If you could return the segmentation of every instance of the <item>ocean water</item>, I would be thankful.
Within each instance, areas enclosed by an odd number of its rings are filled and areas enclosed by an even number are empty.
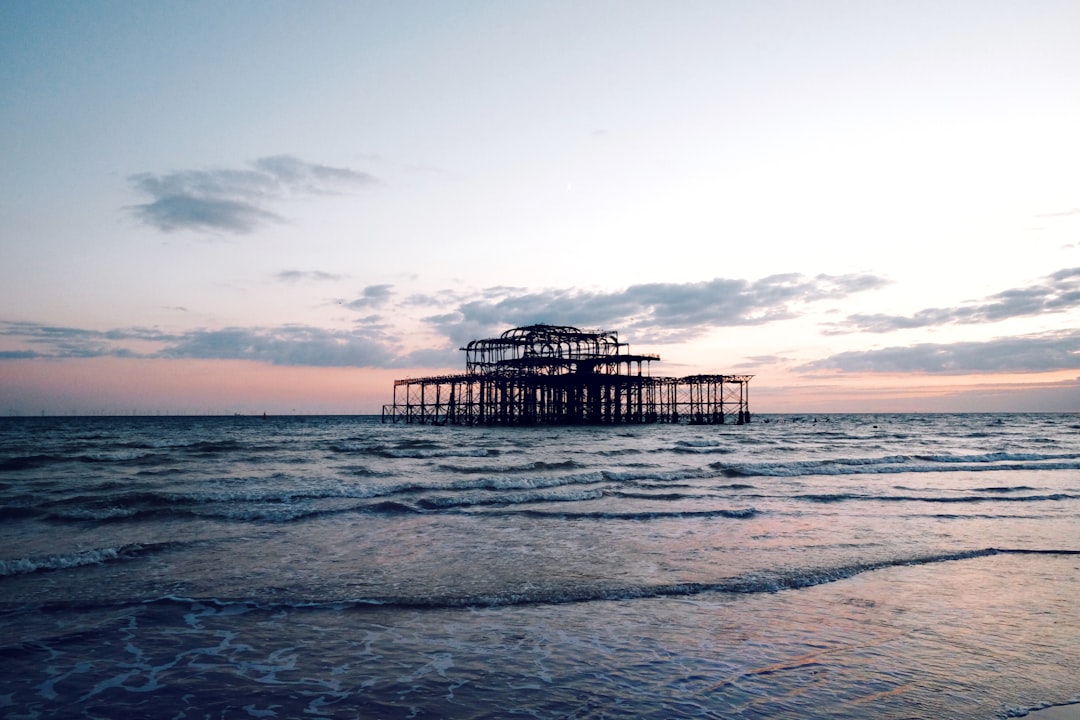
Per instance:
[[[385,425],[370,417],[0,418],[0,715],[8,718],[1005,718],[1080,699],[1080,415],[835,415],[757,417],[751,425],[485,428]]]

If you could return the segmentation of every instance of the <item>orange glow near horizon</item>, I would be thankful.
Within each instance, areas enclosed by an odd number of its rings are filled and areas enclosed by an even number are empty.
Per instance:
[[[394,379],[439,374],[448,370],[276,366],[250,361],[220,360],[156,360],[113,358],[57,360],[17,360],[4,362],[4,376],[0,384],[0,415],[73,414],[218,414],[225,413],[316,414],[377,414],[392,399]],[[1080,406],[1080,379],[1073,370],[1039,374],[946,376],[883,374],[844,375],[799,379],[787,375],[779,379],[759,374],[750,385],[750,403],[753,413],[1016,411],[1076,411]]]
[[[988,412],[999,411],[1012,412],[1033,411],[1070,412],[1080,410],[1080,380],[1074,370],[1041,373],[986,375],[876,374],[855,374],[808,378],[798,381],[788,377],[789,385],[774,385],[764,378],[750,386],[751,409],[756,412],[796,413],[811,412]]]
[[[169,414],[267,413],[274,414],[358,414],[379,413],[382,404],[392,399],[393,380],[403,372],[399,370],[360,368],[275,366],[256,362],[221,360],[155,360],[108,358],[72,360],[21,360],[6,363],[5,381],[0,387],[0,413],[9,414],[88,414],[106,413]]]

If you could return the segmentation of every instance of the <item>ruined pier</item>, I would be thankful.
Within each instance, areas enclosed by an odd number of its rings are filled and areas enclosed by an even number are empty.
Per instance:
[[[629,344],[619,341],[617,332],[582,330],[571,326],[533,325],[509,329],[496,338],[474,340],[462,349],[466,355],[465,373],[395,380],[393,402],[382,407],[382,422],[466,425],[547,425],[657,423],[742,424],[750,421],[748,385],[752,375],[703,374],[678,378],[652,376],[651,363],[661,360],[657,354],[631,354]]]

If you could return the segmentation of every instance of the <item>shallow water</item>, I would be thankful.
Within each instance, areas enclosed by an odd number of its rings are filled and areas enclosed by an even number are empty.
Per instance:
[[[1073,415],[762,416],[747,426],[637,426],[550,428],[467,428],[385,425],[370,417],[0,419],[0,628],[3,632],[0,706],[7,717],[744,717],[1011,717],[1080,697],[1080,417]]]

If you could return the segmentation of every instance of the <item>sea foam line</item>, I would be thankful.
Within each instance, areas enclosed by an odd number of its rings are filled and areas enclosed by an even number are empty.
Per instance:
[[[694,582],[623,586],[567,586],[497,594],[406,596],[375,596],[329,600],[264,601],[239,598],[199,598],[171,595],[148,599],[126,600],[103,604],[109,607],[158,604],[179,606],[198,615],[233,614],[255,611],[325,610],[348,611],[381,608],[401,608],[433,610],[633,600],[670,597],[689,597],[708,594],[767,594],[808,588],[847,579],[864,573],[897,567],[918,566],[1006,555],[1080,556],[1080,549],[1039,549],[984,548],[965,551],[933,554],[830,567],[755,571],[713,582]],[[74,607],[98,607],[101,603],[44,603],[40,609],[70,609]]]
[[[44,602],[36,607],[41,611],[160,605],[173,605],[185,610],[189,620],[197,616],[242,614],[253,611],[283,611],[318,610],[351,611],[385,608],[402,608],[432,610],[633,600],[669,597],[687,597],[709,594],[770,594],[783,591],[803,589],[847,579],[864,573],[897,567],[916,566],[1008,555],[1080,556],[1080,549],[984,548],[846,565],[831,568],[811,568],[784,570],[763,570],[712,582],[695,582],[629,586],[537,588],[527,592],[465,596],[448,595],[428,596],[373,596],[324,600],[266,601],[250,598],[191,597],[176,595],[109,601],[80,601]]]
[[[713,463],[708,466],[726,477],[752,477],[756,476],[789,477],[816,475],[892,474],[900,473],[1007,471],[1048,470],[1080,470],[1080,461],[1073,456],[1028,455],[1021,460],[1006,462],[997,453],[983,456],[968,456],[964,458],[947,456],[921,458],[902,456],[892,456],[876,458],[844,458],[784,463],[757,463],[735,464],[719,462]]]
[[[792,496],[796,499],[822,503],[828,503],[852,500],[863,500],[887,502],[967,503],[1035,502],[1056,501],[1080,499],[1080,495],[1065,493],[1058,493],[1039,495],[990,495],[968,496],[919,496],[897,495],[873,495],[846,493],[834,494],[805,494]]]
[[[512,513],[539,518],[555,518],[569,520],[621,520],[642,521],[685,518],[710,518],[749,519],[759,515],[757,508],[745,508],[731,509],[648,511],[605,511],[601,510],[580,512],[556,510],[516,510]]]
[[[732,594],[757,594],[802,589],[847,579],[863,573],[895,567],[916,566],[988,557],[1001,554],[1080,555],[1080,550],[1050,550],[985,548],[972,550],[918,556],[847,565],[830,568],[809,568],[789,570],[768,570],[752,572],[715,582],[697,582],[615,587],[579,587],[540,589],[530,592],[499,595],[465,596],[361,598],[348,601],[347,607],[382,606],[414,607],[425,609],[438,609],[472,607],[493,607],[530,604],[564,604],[586,602],[627,600],[670,597],[684,597],[715,593]]]
[[[133,544],[114,548],[101,548],[62,554],[55,554],[34,558],[27,557],[0,561],[0,578],[37,572],[74,568],[131,558],[144,549],[141,545]]]

